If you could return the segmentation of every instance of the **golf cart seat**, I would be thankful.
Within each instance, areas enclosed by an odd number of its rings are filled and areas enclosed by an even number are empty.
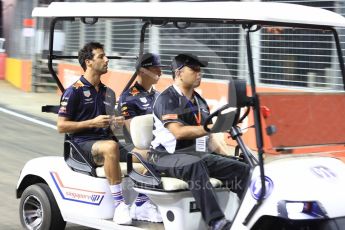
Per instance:
[[[64,158],[68,166],[74,171],[97,177],[105,177],[104,166],[98,167],[91,162],[90,161],[90,160],[84,157],[83,151],[79,146],[78,144],[71,140],[69,136],[67,135],[65,136],[64,149]],[[125,162],[120,162],[120,165],[122,176],[127,176],[127,163]],[[137,163],[134,163],[132,167],[133,167],[138,171],[143,172],[144,168],[141,164]]]

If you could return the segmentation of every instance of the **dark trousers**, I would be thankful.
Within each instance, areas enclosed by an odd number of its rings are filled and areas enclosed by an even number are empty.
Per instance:
[[[196,201],[198,208],[200,208],[202,216],[206,223],[209,225],[211,221],[224,217],[216,198],[214,190],[209,180],[210,177],[216,178],[222,181],[223,184],[235,192],[241,197],[244,190],[249,171],[249,166],[243,163],[233,159],[210,153],[196,153],[176,152],[173,154],[152,150],[151,155],[149,159],[156,169],[160,172],[164,173],[168,176],[177,178],[186,181],[192,194]]]

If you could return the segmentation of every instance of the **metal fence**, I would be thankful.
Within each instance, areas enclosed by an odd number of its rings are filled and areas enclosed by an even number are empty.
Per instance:
[[[336,52],[332,35],[326,32],[311,30],[293,29],[281,28],[281,30],[271,31],[267,30],[263,30],[261,37],[260,46],[261,55],[260,56],[260,83],[275,84],[288,86],[311,87],[316,87],[327,90],[342,90],[342,80],[340,74]],[[323,8],[332,11],[336,12],[345,16],[345,1],[327,1],[323,0],[309,1],[292,0],[288,1],[274,0],[268,0],[271,2],[279,2],[299,4]],[[338,29],[344,53],[345,43],[345,30],[338,28]]]

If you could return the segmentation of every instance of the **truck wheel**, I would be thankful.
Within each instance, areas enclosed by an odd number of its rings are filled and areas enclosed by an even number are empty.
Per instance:
[[[19,213],[21,223],[24,229],[33,230],[60,230],[65,228],[66,223],[63,219],[60,212],[59,208],[53,195],[48,185],[43,183],[39,183],[30,186],[26,188],[22,195],[20,200]]]

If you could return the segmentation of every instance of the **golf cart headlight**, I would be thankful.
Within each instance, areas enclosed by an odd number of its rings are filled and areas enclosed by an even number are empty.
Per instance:
[[[290,219],[320,219],[327,218],[327,214],[326,212],[320,203],[316,201],[281,201],[279,202],[278,203],[278,212],[279,216]]]

